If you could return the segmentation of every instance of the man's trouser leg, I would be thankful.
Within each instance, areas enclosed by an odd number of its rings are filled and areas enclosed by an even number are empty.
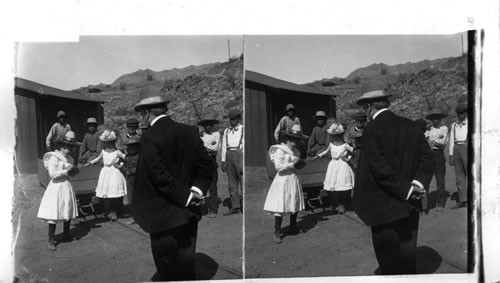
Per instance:
[[[419,217],[419,211],[412,210],[409,217],[397,220],[393,222],[372,227],[372,240],[377,260],[379,264],[381,275],[406,274],[416,274],[416,248]]]
[[[436,207],[445,207],[446,204],[447,194],[445,187],[445,179],[446,169],[444,153],[442,150],[433,150],[434,158],[435,162],[434,175],[436,179],[437,192]]]
[[[467,202],[467,144],[455,144],[454,149],[455,168],[456,176],[456,180],[457,190],[460,202]]]
[[[193,219],[187,224],[162,232],[150,234],[152,254],[161,281],[171,281],[192,280],[196,280],[195,263],[195,259],[196,241],[198,224],[197,220]]]
[[[218,194],[217,190],[218,172],[218,168],[216,160],[216,156],[211,156],[213,160],[214,166],[214,171],[212,176],[212,180],[209,186],[209,190],[210,196],[208,204],[209,212],[217,213],[218,209]]]
[[[240,208],[240,199],[239,184],[241,183],[242,179],[241,173],[242,169],[242,150],[235,150],[233,151],[228,151],[226,157],[227,166],[228,186],[229,191],[231,199],[232,208]]]

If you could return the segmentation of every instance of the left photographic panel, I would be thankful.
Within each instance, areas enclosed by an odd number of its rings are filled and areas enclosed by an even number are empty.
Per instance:
[[[15,281],[82,282],[117,282],[242,279],[243,218],[241,214],[243,137],[242,121],[243,101],[243,36],[89,36],[80,38],[79,42],[18,42],[17,49],[15,87],[16,118],[15,179],[13,215],[13,231],[20,231],[14,239]]]

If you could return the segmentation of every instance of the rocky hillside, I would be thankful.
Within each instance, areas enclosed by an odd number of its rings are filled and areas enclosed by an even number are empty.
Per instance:
[[[456,116],[454,109],[458,97],[467,95],[467,56],[446,58],[434,60],[427,60],[415,63],[408,63],[391,66],[384,64],[375,64],[355,70],[345,78],[324,79],[306,84],[310,86],[331,92],[339,95],[337,102],[337,117],[345,123],[349,123],[348,115],[360,110],[355,101],[362,93],[362,85],[373,81],[384,84],[388,93],[392,94],[391,103],[391,109],[398,114],[413,119],[423,118],[430,109],[436,106],[443,107],[450,117],[445,121],[448,125]]]
[[[122,131],[125,127],[124,122],[131,117],[139,118],[138,114],[133,111],[133,106],[137,103],[139,90],[145,86],[154,85],[160,88],[163,96],[170,100],[168,113],[174,120],[188,124],[196,124],[202,118],[214,112],[221,122],[220,128],[226,127],[229,123],[222,118],[228,110],[234,108],[242,110],[243,104],[243,55],[222,63],[214,63],[177,69],[167,70],[156,72],[149,70],[139,70],[133,73],[120,76],[111,85],[101,84],[79,88],[73,91],[89,96],[107,99],[104,109],[105,122],[107,126]]]

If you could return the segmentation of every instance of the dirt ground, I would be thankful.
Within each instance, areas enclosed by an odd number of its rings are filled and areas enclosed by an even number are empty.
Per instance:
[[[25,175],[17,178],[15,189],[15,208],[13,212],[14,231],[19,228],[19,235],[15,248],[15,274],[17,282],[127,282],[150,281],[156,270],[151,253],[149,235],[145,233],[135,224],[127,225],[127,219],[120,219],[114,223],[106,221],[102,216],[96,220],[93,216],[87,217],[88,222],[80,218],[73,220],[71,228],[73,233],[81,238],[69,243],[61,243],[57,245],[57,250],[52,252],[47,249],[47,224],[40,221],[36,216],[44,190],[39,183],[36,175]],[[199,224],[196,260],[198,280],[237,279],[242,278],[242,215],[221,216],[226,208],[221,205],[217,217],[212,219],[204,217]],[[219,171],[219,196],[223,199],[228,197],[226,175]],[[58,224],[56,232],[56,240],[62,236],[62,224]]]
[[[370,228],[362,223],[353,211],[349,211],[344,215],[338,215],[332,211],[332,207],[327,207],[325,211],[319,208],[300,212],[298,218],[298,226],[305,231],[294,236],[284,236],[282,244],[276,244],[272,240],[274,217],[263,211],[264,202],[271,182],[265,168],[252,168],[246,167],[245,220],[245,266],[246,278],[294,277],[339,276],[373,275],[378,266],[372,246]],[[417,251],[417,273],[422,274],[463,273],[467,272],[468,261],[467,222],[467,212],[465,208],[453,210],[449,208],[456,203],[449,198],[445,209],[442,213],[431,209],[429,213],[420,217],[420,222]],[[446,190],[451,193],[456,192],[454,167],[447,166]],[[435,180],[433,180],[430,189],[431,208],[435,207]],[[290,221],[286,216],[283,221],[282,229],[285,233]]]

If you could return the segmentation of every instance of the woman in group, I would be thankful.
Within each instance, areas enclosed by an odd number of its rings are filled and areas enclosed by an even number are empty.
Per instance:
[[[98,157],[90,161],[83,166],[95,165],[102,157],[103,163],[103,168],[101,169],[96,190],[96,196],[103,199],[105,209],[108,213],[107,215],[110,221],[116,221],[123,205],[123,198],[127,193],[126,180],[120,170],[124,163],[123,161],[126,157],[124,153],[116,149],[115,142],[117,138],[115,132],[110,130],[106,130],[101,134],[100,139],[103,143],[103,149]]]
[[[313,159],[316,159],[325,156],[329,151],[332,158],[328,166],[324,182],[324,190],[329,192],[333,204],[337,198],[337,204],[336,211],[340,214],[344,214],[346,206],[349,202],[350,193],[354,186],[354,174],[348,162],[352,155],[353,147],[344,142],[344,130],[342,125],[340,124],[333,123],[327,131],[331,136],[331,142],[326,150],[316,155]]]
[[[54,143],[55,151],[48,152],[44,155],[43,160],[44,167],[48,170],[50,181],[46,189],[41,201],[37,217],[48,222],[48,248],[52,251],[56,250],[55,236],[56,222],[63,222],[64,232],[64,241],[71,241],[73,238],[70,232],[70,227],[71,219],[77,217],[77,208],[76,197],[71,185],[70,178],[78,171],[74,166],[74,162],[70,154],[76,145],[74,132],[68,131],[62,140],[58,140]]]
[[[300,125],[296,124],[283,136],[284,142],[270,147],[269,153],[271,161],[274,163],[277,173],[270,187],[264,206],[264,210],[275,216],[275,230],[273,236],[274,242],[281,243],[281,227],[283,215],[290,214],[290,221],[289,234],[295,234],[299,232],[297,224],[297,212],[304,210],[304,200],[301,185],[295,171],[302,168],[305,164],[304,160],[299,158],[300,154],[296,148],[296,146],[303,137]]]

